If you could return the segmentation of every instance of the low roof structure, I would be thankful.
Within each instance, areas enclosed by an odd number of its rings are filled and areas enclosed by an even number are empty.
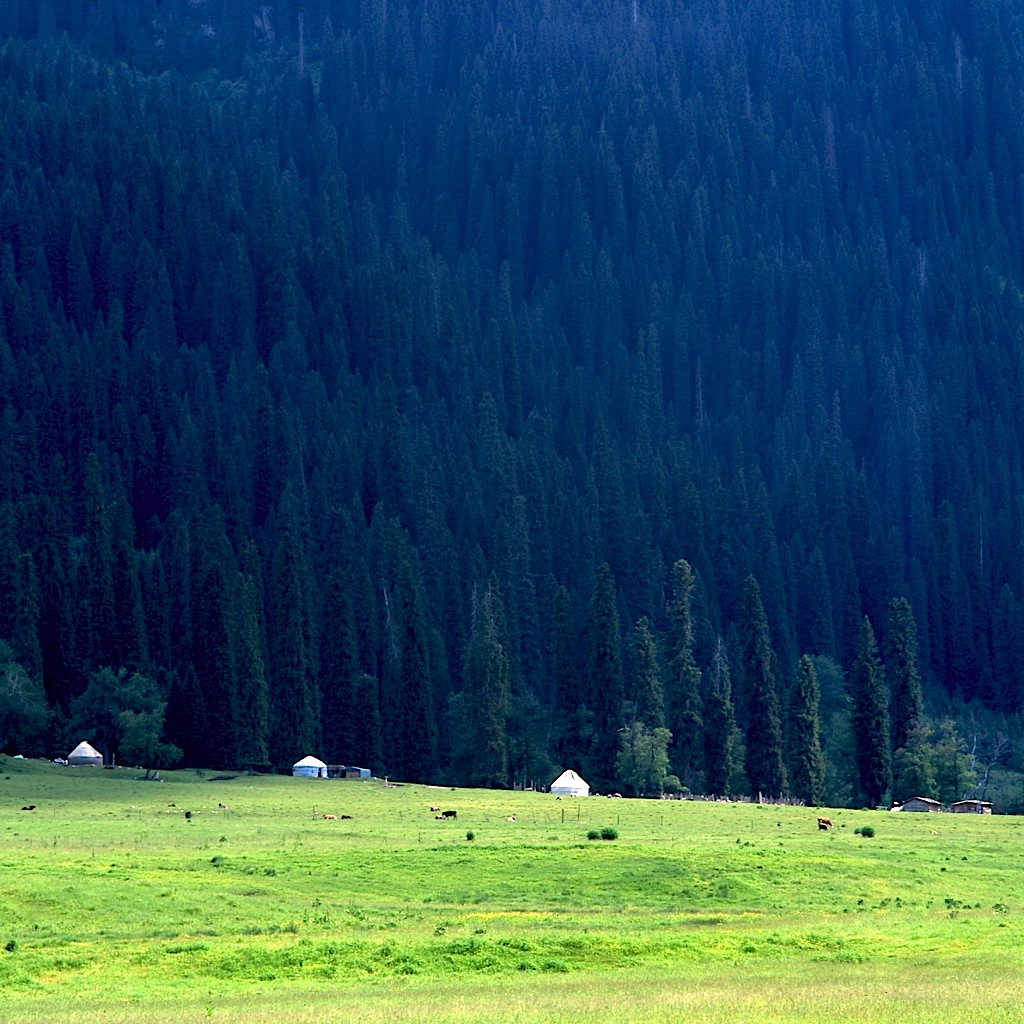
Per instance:
[[[573,770],[567,769],[550,785],[550,792],[557,795],[580,796],[590,796],[590,785]]]
[[[950,805],[950,811],[957,813],[967,813],[992,814],[992,806],[991,802],[984,801],[977,799],[965,799],[967,800],[956,801]]]
[[[916,796],[906,801],[896,809],[901,811],[924,812],[937,812],[941,810],[941,806],[940,802],[931,798]]]
[[[103,766],[103,758],[102,754],[86,741],[81,741],[68,756],[68,764],[74,766]]]
[[[328,778],[328,768],[325,762],[309,754],[293,765],[292,772],[293,776],[302,777],[309,777]]]

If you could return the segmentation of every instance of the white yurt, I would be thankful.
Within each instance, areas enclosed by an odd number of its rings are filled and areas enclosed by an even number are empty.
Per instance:
[[[70,766],[97,766],[102,767],[103,763],[103,759],[102,754],[86,741],[81,741],[68,756],[67,761]]]
[[[567,769],[551,784],[550,789],[551,794],[566,796],[585,797],[590,795],[590,788],[588,783],[584,780],[573,770]]]
[[[293,776],[299,777],[328,778],[328,771],[326,763],[311,755],[305,757],[293,765],[292,772]]]

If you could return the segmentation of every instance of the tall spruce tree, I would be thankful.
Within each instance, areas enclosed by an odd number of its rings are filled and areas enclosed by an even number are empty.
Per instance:
[[[865,616],[862,620],[855,660],[850,673],[849,686],[852,705],[851,723],[854,739],[859,793],[868,806],[878,806],[891,785],[891,765],[889,735],[889,714],[882,667],[878,657],[876,641],[869,619]]]
[[[783,742],[777,679],[774,653],[771,646],[767,621],[761,600],[759,585],[753,576],[748,576],[744,584],[742,611],[739,627],[741,656],[747,703],[746,754],[745,767],[751,796],[782,797],[787,793],[787,776],[783,758]]]
[[[893,599],[889,604],[885,648],[885,673],[889,689],[892,750],[896,751],[908,745],[908,738],[922,718],[923,706],[921,682],[917,664],[917,636],[913,612],[908,600],[902,597]]]
[[[272,763],[280,765],[289,764],[304,754],[314,751],[319,746],[319,696],[313,647],[313,626],[308,597],[308,579],[305,561],[294,535],[289,532],[281,540],[273,557],[271,591],[269,690],[270,706],[270,755]]]
[[[578,637],[571,595],[564,585],[557,586],[554,599],[552,654],[552,666],[556,703],[556,717],[553,724],[556,757],[562,766],[581,768],[585,761],[591,740],[591,715],[586,705],[578,652]]]
[[[400,560],[396,589],[398,629],[397,654],[397,715],[393,772],[401,777],[426,782],[433,777],[437,766],[437,729],[434,712],[428,629],[424,611],[422,585],[418,567],[414,568],[411,555],[405,553]]]
[[[614,782],[616,757],[619,746],[619,731],[623,724],[623,678],[621,658],[621,640],[615,581],[608,563],[603,563],[597,570],[595,587],[588,614],[586,686],[590,689],[585,703],[593,710],[593,734],[589,757],[589,769],[594,785],[607,788]]]
[[[509,662],[499,632],[500,615],[496,613],[495,604],[498,599],[493,584],[487,587],[480,601],[465,661],[462,709],[465,717],[464,740],[467,746],[463,759],[468,765],[468,783],[473,786],[492,788],[508,787],[508,760],[507,719],[509,711]]]
[[[792,694],[789,725],[790,737],[790,794],[810,805],[820,805],[824,796],[825,762],[820,741],[820,720],[819,716],[820,690],[814,665],[810,656],[804,654],[800,659],[797,678]]]
[[[237,682],[237,761],[240,766],[253,770],[269,767],[269,695],[267,675],[262,647],[261,605],[256,584],[252,577],[238,572],[233,585],[229,621],[231,625],[233,657]]]
[[[719,636],[707,680],[703,704],[703,726],[704,792],[716,795],[729,795],[731,780],[736,768],[735,748],[737,732],[732,697],[732,688],[728,661],[724,643]]]
[[[690,603],[695,581],[691,565],[681,558],[673,565],[673,591],[667,644],[668,672],[667,700],[668,706],[667,724],[672,734],[671,761],[673,770],[685,785],[691,785],[698,758],[698,745],[701,729],[701,673],[694,657],[694,632]]]
[[[664,694],[658,659],[656,642],[648,618],[640,617],[634,629],[632,641],[633,690],[634,720],[644,723],[651,730],[665,728]]]

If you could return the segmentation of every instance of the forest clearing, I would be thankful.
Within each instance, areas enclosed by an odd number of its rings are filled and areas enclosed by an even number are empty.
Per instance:
[[[5,1020],[52,1021],[73,1000],[77,1012],[104,1021],[464,1021],[675,1020],[682,1014],[709,1021],[998,1021],[1014,1019],[1023,972],[1020,954],[1024,822],[1019,817],[828,810],[834,828],[818,830],[820,809],[732,803],[591,798],[559,801],[549,794],[179,771],[146,783],[134,769],[81,769],[4,757],[0,759],[1,878],[0,987]],[[436,820],[432,807],[457,810],[458,820]]]

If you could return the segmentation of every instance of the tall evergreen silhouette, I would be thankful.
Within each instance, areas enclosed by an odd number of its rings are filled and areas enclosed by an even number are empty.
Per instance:
[[[783,757],[783,744],[780,705],[774,653],[772,649],[758,583],[753,576],[748,576],[743,586],[743,607],[739,626],[740,652],[746,696],[746,711],[747,715],[745,767],[751,796],[781,797],[787,794],[787,777]]]
[[[850,673],[849,682],[851,701],[851,724],[854,738],[859,791],[868,807],[880,804],[891,783],[891,761],[889,741],[889,711],[882,666],[879,659],[873,630],[868,617],[863,617],[858,643],[857,656]]]

